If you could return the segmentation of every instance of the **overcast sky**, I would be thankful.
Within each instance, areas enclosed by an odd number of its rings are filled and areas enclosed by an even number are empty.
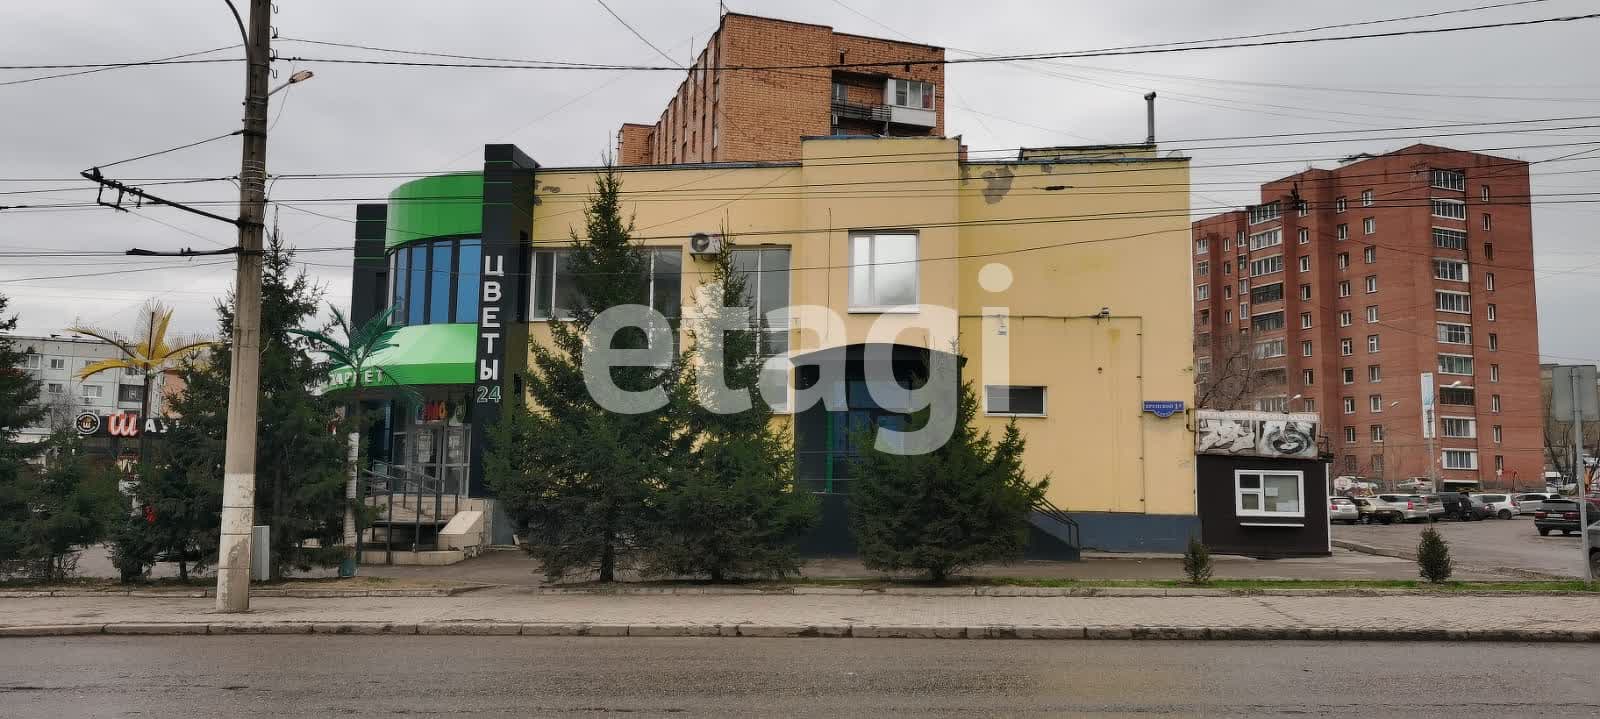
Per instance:
[[[1067,65],[952,64],[947,71],[947,128],[974,148],[1142,140],[1144,91],[1160,92],[1159,133],[1171,149],[1193,138],[1600,114],[1600,78],[1593,73],[1600,21],[1308,45],[1077,60]],[[545,166],[593,164],[623,121],[654,121],[682,74],[400,68],[280,62],[280,80],[293,69],[314,69],[317,78],[273,97],[270,172],[429,171],[479,168],[485,142],[515,142]],[[896,37],[983,53],[1045,52],[1232,36],[1491,4],[1491,0],[1356,1],[1329,4],[1256,1],[960,2],[953,0],[733,0],[731,10],[831,25],[841,32]],[[59,192],[0,196],[0,205],[86,201],[95,195],[76,174],[85,168],[227,132],[239,126],[243,67],[226,63],[126,69],[0,88],[0,179],[37,178],[40,182],[0,182],[0,191],[66,188]],[[473,55],[596,62],[657,63],[661,59],[592,0],[432,0],[277,0],[279,36]],[[146,60],[238,43],[238,31],[222,0],[165,0],[155,3],[54,0],[11,9],[0,29],[0,65]],[[190,333],[214,328],[212,302],[231,282],[231,265],[150,261],[159,271],[23,282],[17,278],[128,270],[123,258],[0,259],[0,287],[28,333],[55,333],[75,320],[131,331],[140,303],[153,295],[179,308],[173,327]],[[1600,253],[1593,227],[1600,194],[1599,151],[1534,167],[1536,259],[1542,353],[1551,361],[1594,362],[1600,357]],[[164,208],[121,213],[99,210],[0,212],[0,250],[209,248],[234,244],[231,227]],[[1257,200],[1256,184],[1302,169],[1307,159],[1398,149],[1417,140],[1390,139],[1343,144],[1194,151],[1195,213]],[[717,2],[610,0],[610,6],[654,43],[686,63],[717,26]],[[227,176],[238,172],[238,138],[116,167],[107,175],[128,178]],[[1552,145],[1491,153],[1535,161],[1600,147],[1598,128],[1441,138],[1433,142],[1465,149]],[[1326,33],[1341,34],[1494,22],[1600,11],[1594,0],[1551,0],[1513,7]],[[270,189],[274,200],[384,196],[397,180],[281,181]],[[281,226],[287,240],[302,246],[348,245],[352,225],[282,209]],[[348,302],[348,254],[303,255],[333,300]],[[235,186],[221,182],[158,188],[176,200],[236,200]],[[370,53],[279,42],[279,57],[377,57]],[[1300,164],[1214,168],[1207,165],[1281,159]],[[352,218],[350,204],[317,203],[311,209]],[[0,83],[48,72],[0,71]],[[1398,93],[1366,95],[1306,85]],[[1407,93],[1475,95],[1471,99]]]

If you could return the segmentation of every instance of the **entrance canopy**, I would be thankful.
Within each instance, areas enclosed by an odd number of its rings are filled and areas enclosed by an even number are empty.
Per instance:
[[[393,386],[397,383],[414,386],[429,385],[465,385],[474,383],[473,371],[477,337],[475,324],[433,324],[401,327],[391,330],[390,341],[395,345],[375,353],[366,364],[368,372],[363,385],[369,387]],[[356,377],[349,367],[336,367],[330,374],[327,391],[352,388]],[[382,368],[384,372],[371,371],[375,368]]]

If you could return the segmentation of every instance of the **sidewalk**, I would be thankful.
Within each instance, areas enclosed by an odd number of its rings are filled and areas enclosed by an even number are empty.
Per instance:
[[[388,634],[484,634],[598,636],[812,636],[964,638],[1108,638],[1600,641],[1600,596],[1283,596],[1063,597],[861,594],[736,595],[554,594],[505,587],[446,597],[256,598],[248,615],[215,614],[212,599],[198,598],[90,597],[0,598],[0,637],[84,634],[200,634],[263,633]]]

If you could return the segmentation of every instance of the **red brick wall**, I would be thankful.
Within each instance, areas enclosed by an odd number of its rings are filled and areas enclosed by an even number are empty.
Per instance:
[[[617,138],[616,161],[619,165],[635,165],[648,164],[652,155],[652,147],[654,126],[634,123],[627,123],[622,126]]]

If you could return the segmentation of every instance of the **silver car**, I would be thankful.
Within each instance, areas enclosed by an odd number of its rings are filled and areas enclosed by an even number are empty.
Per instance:
[[[1511,495],[1494,493],[1483,493],[1475,495],[1489,508],[1493,516],[1502,519],[1510,519],[1520,513],[1520,508],[1518,503]]]
[[[1520,514],[1531,514],[1543,508],[1543,502],[1548,499],[1561,499],[1561,495],[1557,493],[1525,493],[1515,495],[1513,499],[1519,506]]]
[[[1329,522],[1345,522],[1351,524],[1356,524],[1361,516],[1356,504],[1351,498],[1343,496],[1334,496],[1329,498]]]
[[[1387,524],[1396,521],[1426,521],[1429,517],[1429,505],[1421,496],[1404,494],[1380,494],[1368,498],[1372,505],[1372,518],[1381,523]]]

